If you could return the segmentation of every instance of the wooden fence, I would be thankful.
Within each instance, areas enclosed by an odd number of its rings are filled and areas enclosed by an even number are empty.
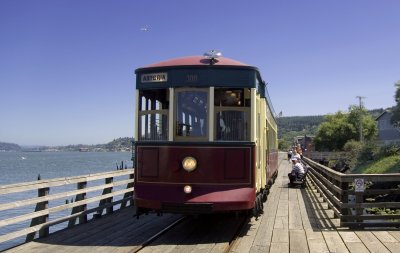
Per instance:
[[[315,161],[317,161],[326,160],[326,161],[343,159],[346,157],[345,154],[345,152],[325,152],[309,151],[305,151],[304,150],[303,155]]]
[[[0,229],[17,224],[30,222],[30,226],[20,227],[15,231],[0,234],[0,244],[26,235],[25,241],[30,241],[37,237],[46,237],[49,233],[49,228],[61,223],[69,221],[65,227],[71,227],[75,225],[88,222],[88,215],[93,214],[92,218],[99,218],[105,209],[105,214],[109,214],[113,212],[114,206],[119,205],[119,208],[123,208],[129,205],[133,205],[133,188],[134,174],[133,169],[120,170],[80,176],[36,181],[17,184],[4,185],[0,185],[0,197],[2,200],[0,203]],[[12,202],[7,202],[7,197],[13,195],[23,196],[23,198]],[[21,207],[25,212],[21,215]],[[10,214],[15,214],[15,216],[10,217]],[[13,210],[18,208],[18,212]],[[53,216],[58,218],[51,219]],[[55,194],[51,194],[54,190]],[[7,211],[7,215],[3,214]]]
[[[308,158],[304,157],[304,161],[309,165],[309,172],[307,176],[317,188],[334,212],[336,217],[340,218],[340,222],[341,226],[354,228],[359,227],[400,227],[400,202],[398,202],[400,191],[400,173],[388,174],[345,174],[335,171],[316,162]]]

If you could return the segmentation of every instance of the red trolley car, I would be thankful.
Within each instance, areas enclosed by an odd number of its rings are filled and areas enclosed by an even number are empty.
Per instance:
[[[194,214],[231,211],[252,210],[258,211],[277,172],[277,126],[270,100],[266,91],[266,86],[257,68],[220,56],[219,52],[213,50],[202,56],[196,56],[173,59],[136,69],[135,174],[135,204],[138,214],[149,211]]]

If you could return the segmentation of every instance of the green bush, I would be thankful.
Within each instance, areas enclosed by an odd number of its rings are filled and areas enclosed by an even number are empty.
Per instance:
[[[346,153],[346,157],[347,163],[350,168],[355,168],[358,163],[358,161],[361,151],[363,147],[362,143],[358,141],[353,140],[349,140],[344,146],[343,149]]]
[[[374,157],[379,153],[379,149],[376,144],[375,142],[371,141],[363,144],[358,158],[359,163],[365,163],[363,162],[374,160]]]
[[[398,154],[399,150],[399,147],[397,145],[393,144],[389,144],[389,145],[382,146],[380,149],[379,155],[381,158],[390,156],[394,156],[394,155]]]

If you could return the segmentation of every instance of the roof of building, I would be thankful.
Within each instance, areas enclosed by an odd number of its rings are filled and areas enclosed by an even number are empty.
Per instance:
[[[387,113],[386,109],[385,111],[378,116],[375,120],[376,121],[378,121],[381,117]]]

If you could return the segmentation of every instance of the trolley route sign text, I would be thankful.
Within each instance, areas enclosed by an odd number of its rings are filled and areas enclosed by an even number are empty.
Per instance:
[[[168,78],[168,77],[167,73],[153,73],[149,74],[142,74],[141,77],[141,81],[142,83],[159,82],[167,82]]]

